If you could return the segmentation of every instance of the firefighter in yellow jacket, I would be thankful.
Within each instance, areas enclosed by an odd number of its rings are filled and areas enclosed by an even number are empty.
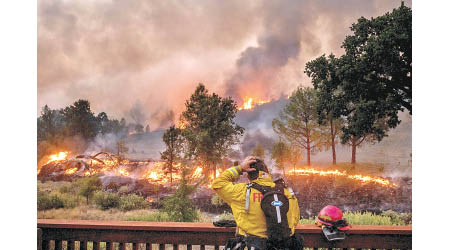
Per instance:
[[[260,205],[263,194],[257,190],[252,188],[248,189],[246,183],[233,184],[239,177],[242,173],[247,172],[251,183],[256,183],[260,185],[274,187],[275,185],[267,168],[263,162],[264,169],[256,169],[249,166],[257,161],[255,157],[249,156],[244,160],[240,166],[231,167],[225,171],[217,178],[212,182],[212,187],[223,200],[231,207],[238,229],[237,234],[244,237],[253,236],[267,239],[266,219]],[[291,190],[284,188],[284,194],[289,200],[289,209],[287,214],[288,224],[291,231],[291,235],[293,235],[300,216],[299,208],[297,199]]]

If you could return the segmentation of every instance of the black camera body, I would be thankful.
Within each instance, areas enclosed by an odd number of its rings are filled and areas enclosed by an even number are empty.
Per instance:
[[[258,178],[259,174],[259,171],[268,172],[267,166],[266,166],[262,160],[258,159],[255,160],[257,161],[251,164],[250,163],[250,168],[253,168],[257,170],[255,171],[248,172],[248,176],[250,180],[254,180]]]

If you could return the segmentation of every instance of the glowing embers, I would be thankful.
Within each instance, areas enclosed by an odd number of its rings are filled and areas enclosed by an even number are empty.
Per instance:
[[[77,173],[78,168],[69,168],[71,169],[67,169],[64,173],[64,174],[69,175],[71,175],[75,173],[76,171]]]
[[[363,183],[367,183],[370,182],[379,184],[385,186],[396,186],[396,184],[392,183],[388,180],[383,178],[378,177],[364,176],[366,175],[356,174],[352,175],[348,174],[344,171],[334,170],[320,170],[312,168],[308,168],[306,169],[301,169],[291,170],[287,173],[290,175],[309,175],[330,176],[340,176],[359,181]]]
[[[265,103],[267,103],[271,100],[257,100],[251,97],[247,97],[247,95],[244,99],[244,103],[239,107],[236,109],[241,110],[248,110],[252,109],[258,105],[261,105]]]
[[[126,176],[126,177],[130,176],[129,172],[125,169],[124,168],[121,168],[117,169],[117,174],[121,176]]]

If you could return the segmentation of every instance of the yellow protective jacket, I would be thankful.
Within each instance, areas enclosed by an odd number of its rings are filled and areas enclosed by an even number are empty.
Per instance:
[[[235,221],[236,221],[239,235],[252,235],[267,238],[266,220],[263,212],[260,206],[260,203],[263,196],[259,191],[253,188],[250,189],[249,200],[249,205],[248,212],[246,212],[246,199],[247,183],[232,184],[237,180],[242,172],[242,168],[239,166],[236,167],[232,167],[223,172],[220,176],[213,181],[212,187],[223,200],[231,207]],[[289,210],[287,214],[288,223],[291,230],[291,234],[295,233],[295,229],[300,217],[300,213],[297,198],[289,190],[285,188],[284,192],[289,201]],[[261,185],[274,187],[275,185],[270,175],[261,171],[260,170],[259,176],[255,181],[251,181]]]

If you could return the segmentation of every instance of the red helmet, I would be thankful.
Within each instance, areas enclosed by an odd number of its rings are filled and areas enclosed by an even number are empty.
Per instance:
[[[329,205],[325,207],[319,212],[319,213],[316,219],[316,223],[324,225],[327,226],[331,226],[335,227],[339,230],[344,231],[349,230],[349,227],[347,223],[343,218],[343,214],[341,210],[337,207],[335,206]]]

